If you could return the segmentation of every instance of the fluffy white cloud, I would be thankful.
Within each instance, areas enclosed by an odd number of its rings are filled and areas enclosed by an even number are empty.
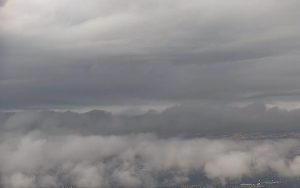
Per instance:
[[[2,183],[7,187],[21,187],[25,185],[33,187],[39,187],[43,185],[52,185],[71,184],[83,187],[112,187],[117,184],[126,187],[137,187],[142,186],[149,187],[163,183],[159,179],[163,178],[165,182],[185,183],[189,176],[196,173],[203,174],[209,178],[222,181],[233,180],[246,176],[257,175],[272,171],[284,177],[299,177],[300,167],[299,156],[290,156],[291,152],[300,147],[299,140],[281,140],[273,141],[269,140],[253,141],[237,141],[218,139],[205,139],[201,138],[187,139],[172,138],[168,139],[161,139],[151,135],[95,136],[82,136],[78,135],[66,136],[48,136],[44,139],[29,134],[18,137],[8,139],[0,143],[1,158],[0,162]],[[267,150],[269,155],[261,155],[261,150]],[[265,162],[261,166],[261,161]]]

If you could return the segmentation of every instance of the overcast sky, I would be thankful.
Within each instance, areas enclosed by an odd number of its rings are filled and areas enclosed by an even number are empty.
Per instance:
[[[253,0],[249,1],[233,0],[193,0],[189,1],[177,0],[154,1],[150,0],[42,0],[0,0],[0,109],[59,108],[99,106],[159,105],[178,104],[193,101],[221,103],[250,102],[260,101],[270,103],[296,102],[300,100],[300,66],[299,62],[300,38],[299,10],[300,2],[296,0]]]
[[[150,187],[177,185],[199,181],[214,181],[221,183],[240,180],[245,177],[262,177],[272,175],[291,178],[300,177],[300,62],[300,21],[300,0],[104,0],[0,0],[0,188],[20,188],[61,187],[66,184],[78,187],[104,188],[119,187]],[[281,109],[273,106],[299,109]],[[69,109],[85,113],[68,112]]]

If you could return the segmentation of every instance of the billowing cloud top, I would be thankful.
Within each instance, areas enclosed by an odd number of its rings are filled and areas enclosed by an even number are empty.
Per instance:
[[[92,105],[124,105],[132,103],[166,102],[179,103],[192,100],[228,102],[263,99],[279,101],[298,100],[300,86],[298,81],[300,68],[298,64],[299,56],[299,1],[295,0],[278,1],[274,0],[256,0],[248,1],[230,0],[226,1],[212,0],[185,1],[179,0],[156,1],[148,0],[88,0],[46,0],[42,1],[32,0],[10,0],[5,3],[1,0],[0,17],[0,105],[1,109],[16,108],[68,106],[69,105],[87,106]]]

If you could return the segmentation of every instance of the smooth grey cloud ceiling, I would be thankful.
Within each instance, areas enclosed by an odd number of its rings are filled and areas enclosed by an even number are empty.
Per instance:
[[[87,1],[77,0],[47,0],[43,1],[31,0],[9,0],[4,4],[1,0],[0,17],[0,108],[5,109],[13,108],[46,107],[73,105],[121,105],[137,102],[169,102],[180,103],[191,100],[214,101],[224,103],[249,100],[299,100],[300,82],[299,47],[300,29],[298,9],[300,2],[295,0],[257,0],[249,1],[231,0],[227,1],[211,0],[184,1],[180,0],[164,1],[136,0],[123,1],[119,0],[91,0]]]

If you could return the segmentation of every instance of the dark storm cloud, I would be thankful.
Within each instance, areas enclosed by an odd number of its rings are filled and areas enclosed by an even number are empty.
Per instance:
[[[299,7],[299,2],[294,0],[282,1],[273,0],[244,2],[232,0],[226,2],[205,0],[184,2],[179,0],[162,2],[145,0],[141,1],[132,0],[126,3],[119,1],[94,0],[84,5],[79,0],[71,4],[67,1],[47,1],[43,2],[11,0],[1,9],[0,22],[1,59],[0,64],[0,108],[5,109],[11,108],[50,107],[72,105],[80,105],[84,106],[95,105],[129,104],[138,101],[142,103],[148,101],[180,103],[184,101],[192,100],[228,102],[263,99],[278,100],[298,100],[298,95],[291,97],[287,93],[293,93],[300,89],[299,81],[299,26],[298,22],[299,12],[296,7]]]

